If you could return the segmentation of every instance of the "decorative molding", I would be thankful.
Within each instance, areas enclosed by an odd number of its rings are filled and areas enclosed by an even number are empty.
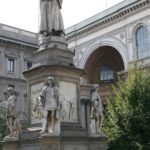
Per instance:
[[[78,30],[76,30],[76,28],[71,32],[67,34],[66,33],[66,38],[68,42],[70,42],[74,40],[76,40],[85,36],[92,33],[97,31],[103,28],[105,28],[105,27],[115,23],[116,22],[120,21],[120,20],[143,10],[150,7],[150,1],[148,0],[140,0],[142,1],[137,1],[133,4],[129,4],[131,5],[125,7],[121,9],[116,11],[110,15],[107,16],[102,18],[101,19],[96,21],[97,22],[93,22],[89,25],[87,25],[83,27]]]
[[[127,69],[128,63],[128,55],[127,48],[122,42],[118,42],[118,39],[114,38],[105,38],[107,39],[99,40],[94,43],[89,47],[86,50],[83,54],[80,60],[79,61],[79,65],[78,67],[82,69],[84,68],[87,61],[91,54],[100,47],[106,46],[110,46],[115,48],[121,56],[123,60],[125,69]]]
[[[0,76],[0,80],[0,84],[3,84],[1,82],[4,81],[4,83],[7,83],[6,80],[9,81],[10,81],[12,82],[10,83],[15,82],[14,84],[18,84],[25,83],[26,85],[27,81],[25,79],[21,79],[14,77],[11,78],[6,76]]]

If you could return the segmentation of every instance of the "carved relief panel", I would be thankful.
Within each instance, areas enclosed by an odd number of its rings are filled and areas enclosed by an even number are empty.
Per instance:
[[[75,83],[60,81],[59,86],[60,84],[60,101],[62,102],[61,109],[61,120],[64,122],[77,122],[77,88]]]
[[[42,118],[43,108],[42,103],[38,98],[40,94],[40,92],[44,84],[43,82],[41,83],[35,84],[31,86],[31,124],[33,124],[40,123]]]

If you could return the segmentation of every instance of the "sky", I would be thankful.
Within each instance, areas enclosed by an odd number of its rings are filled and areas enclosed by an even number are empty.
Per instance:
[[[38,32],[39,12],[39,0],[0,0],[0,23],[8,25],[22,29],[33,32]],[[114,5],[124,0],[93,0],[92,1],[88,0],[63,0],[62,12],[64,23],[65,28],[67,28],[80,22],[98,13],[103,11],[107,8],[109,8]],[[106,5],[106,1],[107,1],[107,7]]]

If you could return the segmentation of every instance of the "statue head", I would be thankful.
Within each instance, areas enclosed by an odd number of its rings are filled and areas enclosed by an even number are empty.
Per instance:
[[[95,92],[99,87],[99,85],[97,84],[93,84],[92,91],[93,92]]]
[[[52,76],[48,76],[47,81],[47,85],[54,86],[54,78]]]
[[[10,95],[14,94],[14,89],[12,87],[8,87],[7,90],[8,94]]]

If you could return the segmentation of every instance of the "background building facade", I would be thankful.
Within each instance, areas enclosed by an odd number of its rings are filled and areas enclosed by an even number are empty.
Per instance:
[[[109,83],[115,82],[117,79],[117,72],[120,72],[124,70],[128,70],[129,66],[136,60],[141,67],[150,66],[150,0],[124,0],[123,2],[108,9],[78,24],[71,27],[66,30],[66,37],[69,44],[69,48],[76,51],[74,62],[77,67],[84,69],[85,73],[86,82],[93,84],[94,83],[100,84],[100,92],[101,98],[105,96],[107,92]]]
[[[17,107],[20,113],[19,115],[21,119],[22,120],[26,119],[26,107],[23,107],[27,104],[26,99],[27,95],[26,91],[27,91],[26,81],[23,75],[22,76],[22,72],[32,67],[33,60],[32,59],[32,53],[38,48],[37,43],[37,34],[22,30],[12,27],[6,25],[0,24],[0,97],[1,105],[0,103],[1,108],[5,107],[5,101],[7,100],[7,96],[8,95],[4,94],[7,88],[9,87],[13,87],[18,94],[17,99],[18,97]],[[3,110],[0,111],[2,111],[0,116],[3,116]]]

